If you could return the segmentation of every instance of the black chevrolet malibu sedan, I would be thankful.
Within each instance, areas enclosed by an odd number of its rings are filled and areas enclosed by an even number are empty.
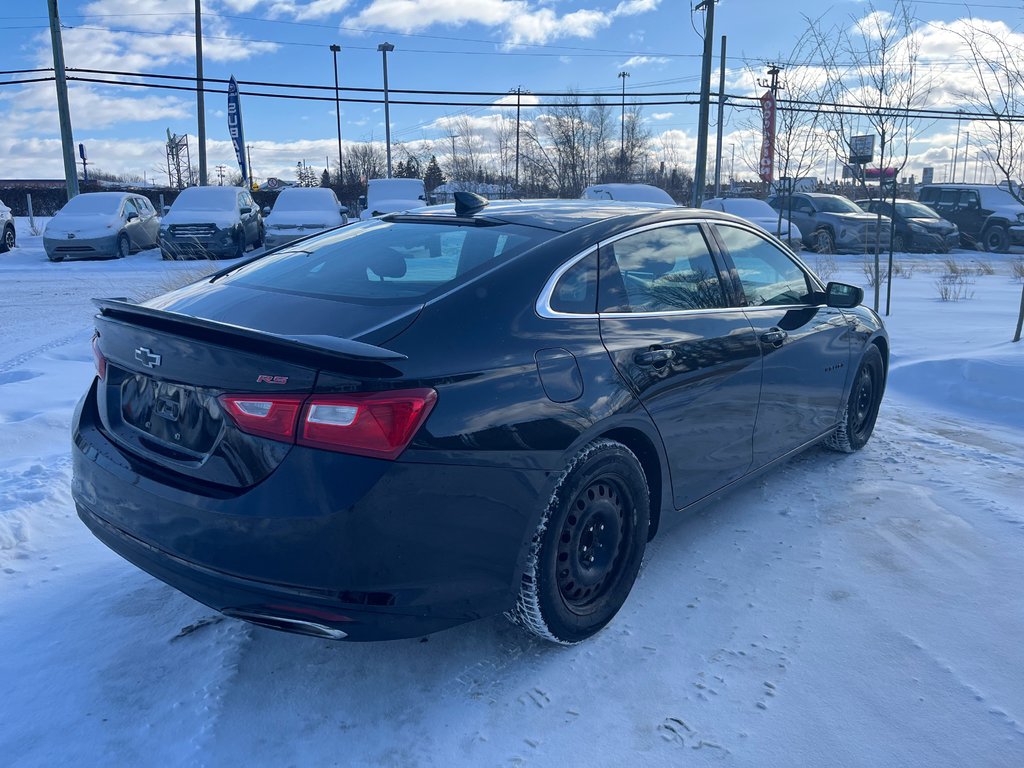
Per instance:
[[[458,203],[383,217],[298,241],[141,304],[99,299],[94,344],[98,373],[74,419],[74,496],[80,516],[99,539],[139,567],[225,614],[280,629],[354,641],[410,637],[502,612],[543,639],[576,643],[605,627],[628,597],[648,542],[664,522],[819,441],[841,451],[857,450],[870,438],[885,385],[889,344],[879,316],[862,306],[861,289],[820,279],[766,232],[727,214],[654,205],[575,200],[491,202],[463,195]]]

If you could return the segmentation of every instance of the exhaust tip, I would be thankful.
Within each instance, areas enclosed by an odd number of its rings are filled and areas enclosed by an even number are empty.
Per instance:
[[[311,621],[244,610],[226,609],[221,612],[230,617],[240,619],[256,625],[273,629],[325,639],[340,640],[347,638],[348,634],[341,630]]]

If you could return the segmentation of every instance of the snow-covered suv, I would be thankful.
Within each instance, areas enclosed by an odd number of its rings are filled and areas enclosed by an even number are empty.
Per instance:
[[[987,184],[950,184],[926,184],[919,193],[919,201],[933,208],[944,218],[956,224],[960,230],[961,244],[967,247],[976,247],[995,252],[1006,252],[1011,245],[1024,244],[1024,205],[1005,188]]]

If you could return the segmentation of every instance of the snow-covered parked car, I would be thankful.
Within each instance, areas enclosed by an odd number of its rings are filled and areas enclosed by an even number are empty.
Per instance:
[[[265,229],[265,246],[268,250],[285,244],[294,240],[326,230],[342,226],[348,223],[348,208],[339,202],[334,191],[328,188],[308,188],[296,187],[283,190],[278,196],[272,209],[268,206],[263,209]]]
[[[369,179],[364,207],[360,217],[364,221],[384,214],[404,211],[428,205],[424,183],[421,179],[399,178],[401,179]]]
[[[784,216],[780,217],[779,213],[763,200],[752,198],[712,198],[702,202],[702,208],[731,213],[759,226],[780,239],[794,250],[799,250],[802,246],[802,233],[797,225]]]
[[[43,243],[48,259],[57,262],[67,259],[104,257],[111,258],[123,258],[133,251],[151,248],[157,244],[160,219],[151,202],[141,195],[122,192],[96,192],[80,194],[71,199],[48,223],[44,232]]]
[[[180,193],[164,216],[160,229],[160,246],[163,259],[214,258],[230,258],[241,257],[250,245],[257,247],[264,243],[264,225],[261,213],[247,190],[241,187],[228,186],[189,187]]]
[[[588,186],[581,195],[582,199],[599,200],[614,200],[619,201],[659,203],[669,205],[677,204],[666,191],[653,185],[628,183],[608,183]]]
[[[15,227],[11,210],[0,199],[0,252],[5,252],[14,248],[16,244],[16,236]]]

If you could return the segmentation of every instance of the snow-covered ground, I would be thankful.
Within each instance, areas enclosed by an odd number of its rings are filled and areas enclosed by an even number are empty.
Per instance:
[[[91,296],[147,296],[202,270],[202,263],[164,263],[153,250],[120,261],[51,264],[21,220],[19,248],[0,257],[0,760],[3,766],[115,765],[404,766],[887,766],[1017,768],[1024,765],[1024,502],[1024,343],[1010,344],[1021,288],[1010,276],[1013,257],[963,252],[953,256],[964,268],[984,257],[996,274],[970,276],[970,300],[939,302],[940,256],[902,256],[905,277],[893,281],[892,373],[875,436],[864,450],[850,457],[815,449],[658,535],[622,614],[603,633],[578,647],[563,648],[537,642],[497,617],[418,640],[348,645],[268,631],[219,616],[131,566],[98,543],[78,520],[69,495],[69,428],[73,406],[92,378]],[[861,257],[836,257],[836,278],[864,283]]]

